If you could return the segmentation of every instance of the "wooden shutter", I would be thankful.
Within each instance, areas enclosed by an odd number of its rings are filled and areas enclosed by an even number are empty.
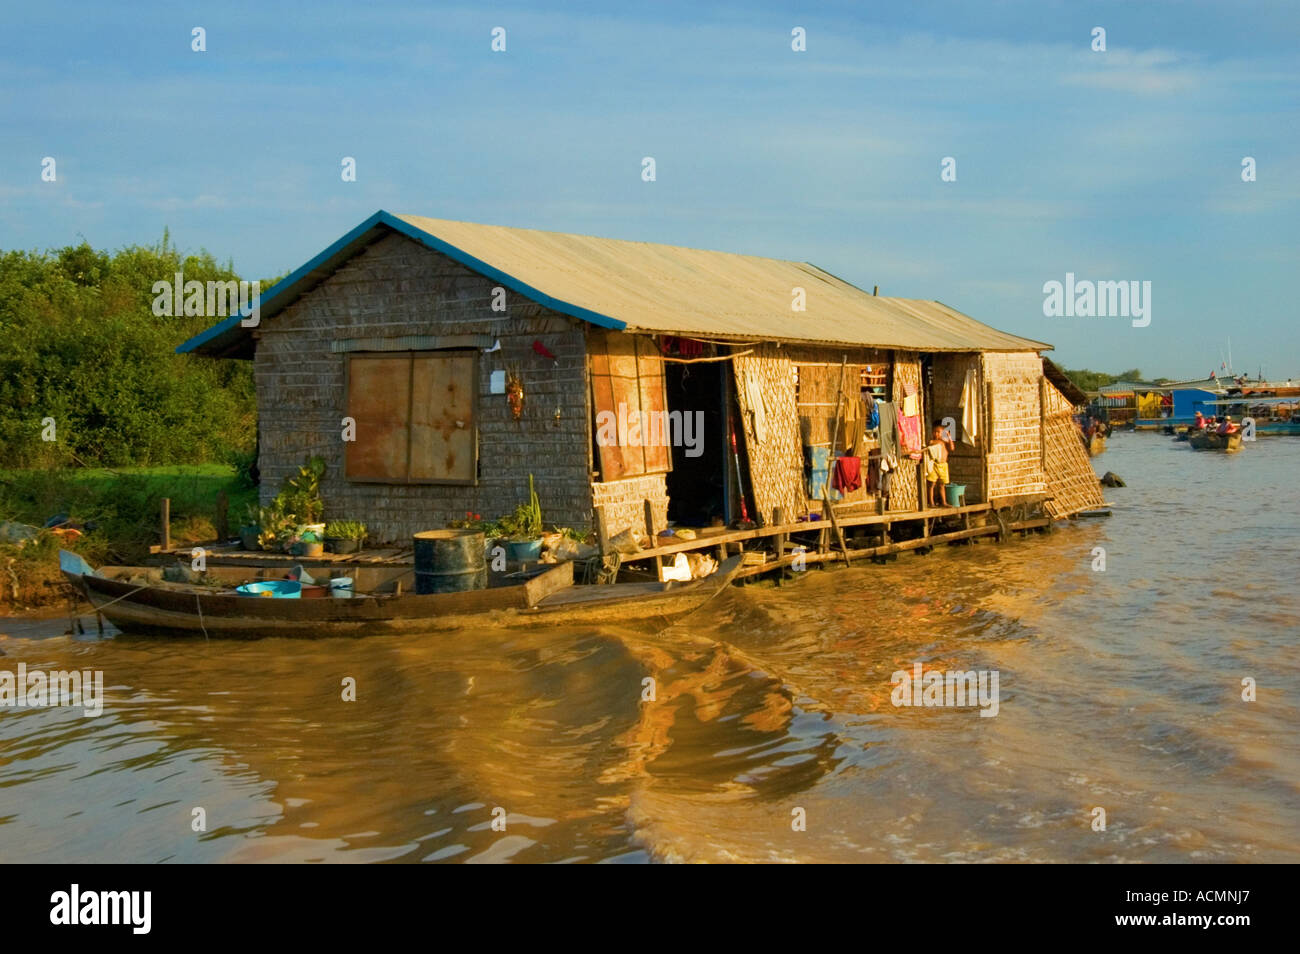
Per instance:
[[[664,366],[661,355],[653,338],[646,336],[636,336],[638,387],[641,411],[653,416],[646,421],[657,419],[662,422],[662,426],[656,424],[652,430],[649,425],[643,433],[643,473],[667,472],[671,470],[671,426],[666,414],[666,390]],[[651,443],[651,434],[655,434],[655,442]]]
[[[347,415],[356,421],[355,440],[346,444],[345,475],[350,480],[405,480],[407,472],[411,383],[411,362],[408,354],[388,356],[350,356],[348,360],[347,389]]]
[[[475,428],[477,385],[476,356],[472,351],[413,355],[409,479],[413,481],[434,481],[442,483],[474,483],[477,469]]]
[[[641,412],[661,414],[666,408],[666,393],[662,359],[652,338],[594,329],[589,334],[589,364],[598,453],[602,480],[606,481],[671,470],[670,433],[662,434],[658,446],[646,446],[650,439],[649,427],[642,428],[640,444],[620,443],[622,435],[616,433],[616,441],[601,440],[600,416],[606,411],[616,423]],[[620,418],[620,405],[624,410]]]
[[[358,355],[347,357],[347,414],[356,420],[356,439],[345,446],[345,474],[348,479],[363,482],[473,484],[477,475],[477,357],[475,352],[449,351]]]

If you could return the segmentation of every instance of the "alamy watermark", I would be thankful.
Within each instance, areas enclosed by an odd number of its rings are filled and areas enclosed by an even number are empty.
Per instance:
[[[155,296],[152,306],[153,314],[158,317],[226,317],[237,314],[241,316],[241,327],[256,327],[260,322],[260,281],[184,281],[182,272],[175,272],[173,282],[159,280],[152,285],[152,292]]]
[[[37,708],[82,706],[84,716],[99,716],[103,710],[103,672],[98,670],[70,671],[59,671],[28,670],[26,663],[19,663],[17,671],[0,670],[0,707],[17,708]]]
[[[916,662],[911,673],[904,670],[894,671],[890,681],[894,688],[891,693],[891,700],[894,706],[937,707],[964,708],[978,706],[981,710],[980,717],[995,717],[999,710],[999,670],[964,671],[960,670],[935,670],[923,671],[922,663]]]
[[[596,414],[597,442],[599,446],[657,447],[662,446],[685,447],[685,456],[693,458],[701,456],[703,451],[704,412],[660,411],[628,410],[626,403],[619,403],[617,413],[604,409]]]
[[[1132,327],[1147,327],[1151,321],[1151,281],[1106,281],[1076,280],[1074,272],[1067,272],[1065,282],[1049,280],[1041,287],[1044,294],[1043,313],[1046,317],[1115,317],[1132,318]]]

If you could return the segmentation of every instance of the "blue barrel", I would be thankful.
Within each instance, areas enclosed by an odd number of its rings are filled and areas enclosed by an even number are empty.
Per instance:
[[[415,591],[422,595],[484,589],[488,583],[484,532],[461,529],[448,529],[416,533],[413,538]]]

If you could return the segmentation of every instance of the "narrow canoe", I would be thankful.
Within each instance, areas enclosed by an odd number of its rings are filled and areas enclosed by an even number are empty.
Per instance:
[[[459,629],[475,625],[548,625],[672,620],[695,610],[726,588],[740,569],[742,556],[729,557],[712,575],[687,583],[629,583],[598,585],[574,585],[572,563],[563,563],[518,585],[443,594],[361,595],[350,598],[302,599],[255,598],[205,587],[182,584],[136,584],[104,575],[84,565],[65,564],[63,574],[85,597],[95,611],[125,633],[160,636],[254,639],[265,637],[304,638],[409,634]]]

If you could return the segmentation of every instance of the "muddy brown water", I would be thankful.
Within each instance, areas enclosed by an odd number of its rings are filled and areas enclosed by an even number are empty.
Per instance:
[[[1195,452],[1160,435],[1117,434],[1094,467],[1119,472],[1130,486],[1107,491],[1116,513],[1003,545],[980,543],[848,570],[809,570],[795,586],[734,589],[685,623],[653,636],[614,628],[531,631],[502,629],[375,640],[201,642],[63,636],[65,620],[0,620],[0,668],[103,670],[105,710],[90,718],[76,708],[0,708],[0,861],[985,861],[1300,861],[1300,655],[1295,647],[1300,606],[1300,440],[1264,439],[1233,457]],[[890,675],[918,663],[926,669],[998,672],[999,714],[981,718],[978,708],[893,706]],[[1245,677],[1257,680],[1257,701],[1241,700]],[[344,679],[356,680],[356,702],[342,700]],[[206,815],[206,832],[192,830],[197,807]],[[1095,808],[1105,809],[1106,831],[1094,830]]]

